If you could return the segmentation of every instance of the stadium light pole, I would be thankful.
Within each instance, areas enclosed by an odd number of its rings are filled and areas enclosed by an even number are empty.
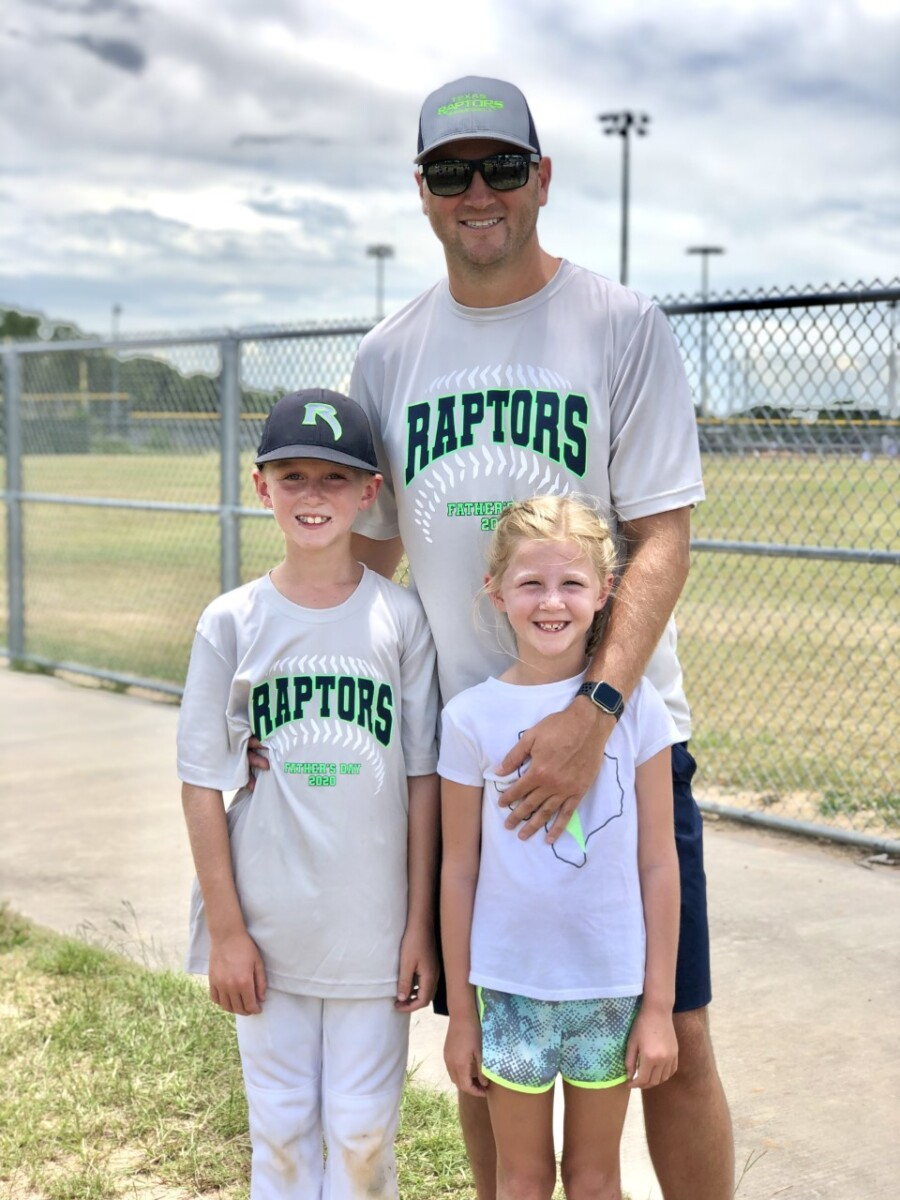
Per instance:
[[[888,301],[889,317],[888,370],[888,415],[891,419],[900,417],[900,409],[897,402],[897,352],[898,344],[895,332],[897,301]]]
[[[709,408],[708,399],[708,314],[705,308],[709,298],[709,269],[708,265],[710,256],[725,254],[724,247],[709,245],[687,247],[686,253],[690,255],[699,255],[701,259],[701,297],[704,308],[701,314],[701,399],[699,409],[699,415],[704,417],[708,415]]]
[[[629,145],[631,135],[646,136],[651,117],[644,113],[636,113],[627,110],[599,114],[597,118],[603,126],[604,135],[619,135],[622,140],[621,230],[620,249],[620,282],[624,284],[628,283],[628,235],[630,164]]]
[[[384,315],[384,266],[385,260],[394,256],[394,248],[391,244],[370,244],[366,250],[366,254],[375,259],[376,275],[376,320],[381,320]]]
[[[703,245],[686,248],[686,254],[701,256],[701,294],[703,303],[708,302],[709,288],[708,260],[711,255],[721,255],[725,253],[725,248],[718,246]]]
[[[110,402],[111,412],[111,419],[109,423],[111,431],[117,432],[119,424],[119,405],[118,401],[119,383],[119,368],[118,351],[119,321],[122,311],[122,306],[117,302],[112,305],[111,317],[112,363],[111,382],[112,398]]]

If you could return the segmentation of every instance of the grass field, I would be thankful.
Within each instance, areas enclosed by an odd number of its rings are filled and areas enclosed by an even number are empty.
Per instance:
[[[232,1018],[211,1004],[204,989],[187,976],[147,969],[97,946],[37,929],[0,906],[0,1059],[0,1192],[6,1200],[176,1200],[247,1200],[249,1169],[247,1116]],[[401,1194],[421,1200],[449,1197],[474,1200],[454,1107],[448,1097],[411,1084],[406,1090],[397,1149]]]
[[[695,717],[694,747],[701,764],[699,792],[736,805],[876,833],[900,830],[900,792],[895,767],[898,697],[896,645],[900,621],[896,568],[880,565],[698,553],[679,611],[680,651]],[[181,683],[184,675],[195,619],[219,588],[217,517],[32,504],[25,517],[27,649],[55,661],[83,662],[122,674]],[[787,456],[751,458],[709,457],[704,465],[708,499],[694,515],[695,538],[888,549],[900,544],[897,501],[900,465],[896,460]],[[94,456],[26,458],[25,490],[58,494],[215,504],[219,493],[216,456]],[[242,575],[245,580],[261,574],[281,556],[278,530],[269,519],[242,522]],[[255,508],[248,457],[243,475],[243,505]]]

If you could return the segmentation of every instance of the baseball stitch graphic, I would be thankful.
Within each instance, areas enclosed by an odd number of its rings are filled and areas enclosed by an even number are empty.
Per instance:
[[[527,480],[531,494],[569,494],[573,489],[556,466],[531,450],[510,446],[483,446],[459,451],[430,463],[408,487],[413,508],[413,518],[427,542],[433,543],[432,524],[436,513],[459,492],[458,488],[468,480],[497,479]],[[524,388],[533,391],[550,387],[558,391],[571,390],[571,385],[556,373],[546,369],[523,364],[498,366],[472,369],[434,379],[428,389],[428,395],[436,396],[449,389],[456,392],[467,389],[494,387]]]
[[[374,775],[375,785],[373,794],[378,794],[384,785],[385,767],[382,748],[372,734],[358,725],[336,718],[323,718],[319,717],[299,722],[289,722],[272,733],[265,741],[286,761],[302,747],[304,752],[314,749],[319,752],[330,748],[346,757],[351,755],[370,764]],[[273,664],[272,675],[288,674],[295,675],[340,674],[372,679],[380,678],[380,673],[375,666],[367,661],[344,656],[323,655],[284,658]]]

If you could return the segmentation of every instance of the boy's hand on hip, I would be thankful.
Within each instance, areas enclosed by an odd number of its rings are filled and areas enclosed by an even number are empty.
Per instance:
[[[251,736],[248,742],[247,755],[250,772],[247,787],[252,792],[255,786],[255,772],[270,770],[270,765],[267,755],[267,749],[258,737]]]
[[[571,816],[599,774],[605,746],[615,724],[614,718],[602,713],[587,698],[579,698],[561,712],[551,714],[526,731],[497,768],[497,773],[502,776],[511,774],[528,762],[527,768],[516,782],[501,794],[498,805],[512,809],[505,823],[510,831],[520,825],[518,836],[526,840],[548,823],[547,842],[553,844],[564,831]]]
[[[226,1011],[243,1016],[259,1013],[267,991],[267,983],[264,965],[256,944],[245,931],[214,940],[211,945],[209,967],[209,993],[212,1000]]]

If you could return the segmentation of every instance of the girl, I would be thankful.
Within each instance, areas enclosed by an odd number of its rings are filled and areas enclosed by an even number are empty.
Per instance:
[[[551,1114],[555,1076],[562,1074],[565,1104],[562,1179],[568,1200],[620,1198],[619,1145],[630,1087],[648,1088],[669,1079],[677,1067],[677,1046],[672,1021],[679,904],[678,868],[674,843],[670,748],[679,736],[658,693],[644,679],[629,699],[606,748],[603,769],[556,843],[512,837],[495,800],[506,783],[492,771],[514,738],[548,713],[563,709],[584,682],[585,665],[600,636],[613,583],[615,549],[608,527],[593,511],[569,497],[549,496],[514,503],[498,520],[484,588],[493,606],[508,619],[516,644],[516,661],[504,674],[459,694],[446,706],[438,771],[442,778],[443,848],[441,915],[450,1020],[445,1046],[445,1065],[458,1089],[487,1097],[498,1153],[498,1200],[550,1200],[557,1179]]]

